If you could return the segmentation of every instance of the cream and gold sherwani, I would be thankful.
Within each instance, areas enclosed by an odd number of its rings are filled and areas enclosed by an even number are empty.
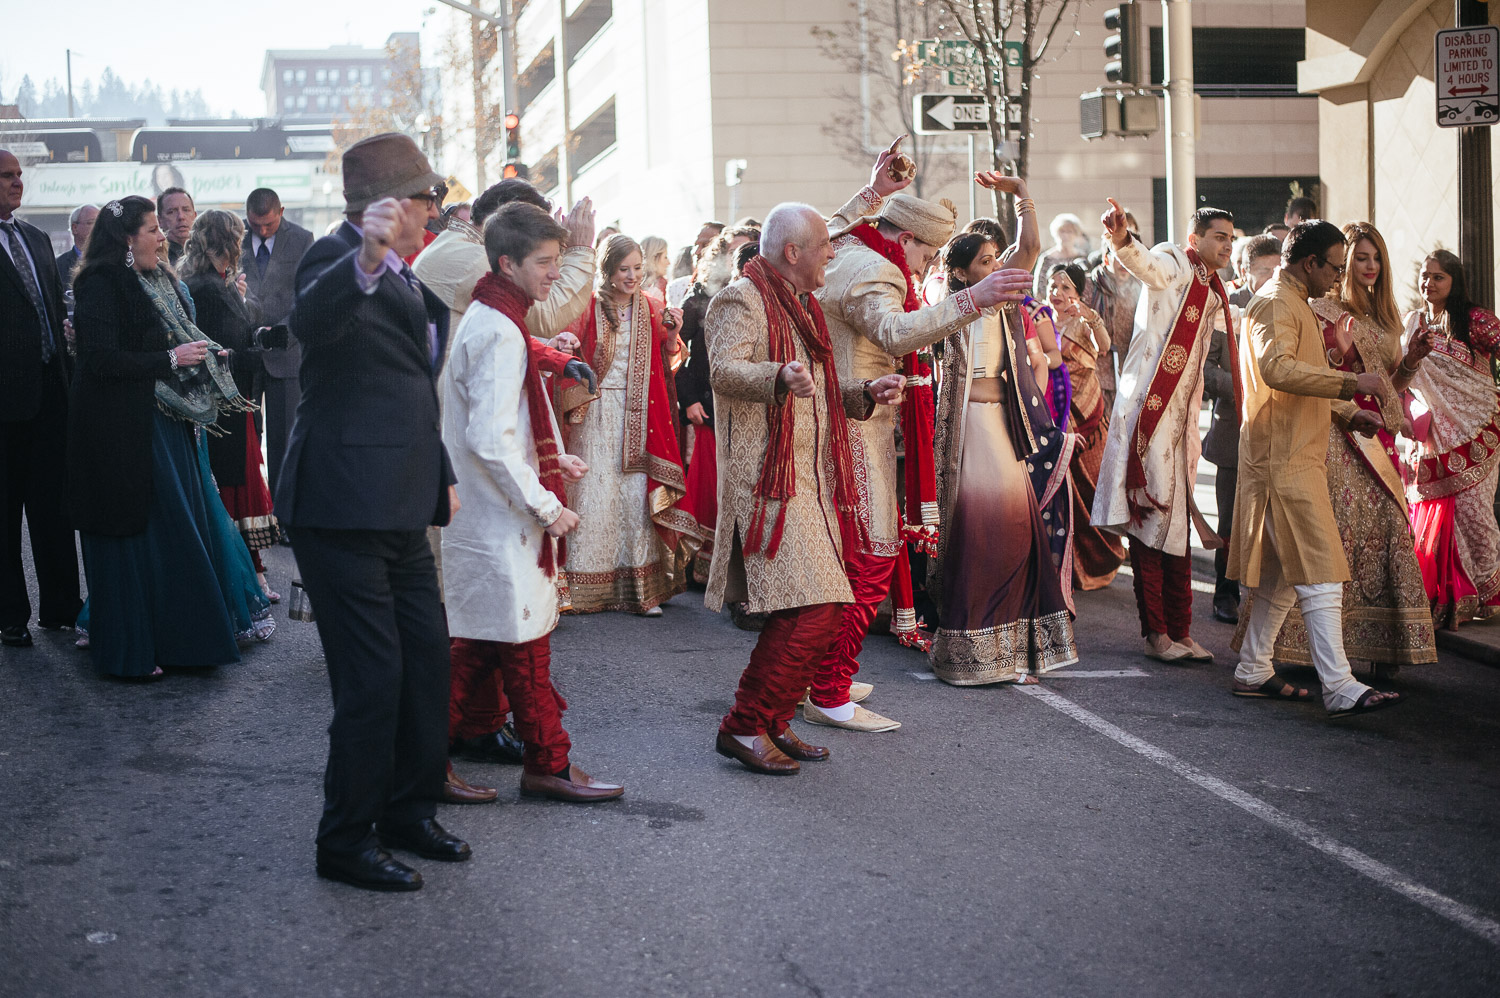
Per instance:
[[[1197,273],[1182,248],[1165,242],[1150,250],[1134,239],[1115,252],[1122,265],[1144,285],[1136,313],[1133,335],[1117,376],[1114,409],[1101,462],[1091,520],[1093,526],[1136,537],[1152,548],[1176,557],[1187,554],[1191,521],[1189,509],[1201,447],[1197,424],[1202,397],[1202,372],[1216,320],[1224,305],[1210,289],[1194,344],[1182,364],[1182,375],[1142,460],[1150,494],[1166,508],[1156,509],[1147,504],[1140,522],[1132,523],[1126,483],[1129,450],[1153,378],[1193,280],[1208,280],[1207,270]]]
[[[978,313],[968,292],[951,295],[941,303],[912,312],[905,312],[906,278],[901,269],[852,235],[835,239],[836,256],[827,269],[825,286],[815,293],[822,304],[840,376],[866,381],[900,372],[900,357],[938,342],[967,326]],[[900,407],[884,407],[866,422],[849,427],[858,490],[858,510],[869,534],[870,554],[890,558],[902,552],[895,431],[900,415]]]
[[[472,299],[473,289],[479,278],[490,271],[480,231],[469,223],[456,220],[420,253],[412,267],[414,274],[450,308],[450,329],[456,330]],[[555,336],[582,315],[590,300],[595,266],[595,255],[590,247],[578,246],[566,249],[559,262],[560,279],[554,283],[546,299],[531,305],[525,322],[532,336],[545,340]]]
[[[708,350],[716,420],[719,510],[715,544],[705,602],[715,612],[727,602],[746,602],[749,613],[764,613],[824,603],[850,603],[853,597],[843,564],[841,535],[835,503],[829,428],[831,419],[867,419],[874,407],[861,380],[841,379],[844,412],[829,412],[822,366],[813,362],[795,332],[796,357],[812,374],[816,385],[811,398],[796,398],[778,385],[781,364],[770,359],[765,302],[749,278],[738,279],[713,298],[705,320],[705,340]],[[744,554],[740,542],[754,511],[754,492],[768,445],[768,409],[785,405],[794,406],[795,493],[787,502],[784,534],[776,557],[768,561],[763,552]],[[771,502],[767,521],[774,519],[779,504]]]
[[[1298,279],[1279,270],[1249,303],[1240,359],[1245,411],[1241,428],[1235,508],[1227,574],[1253,588],[1262,585],[1263,529],[1269,516],[1276,540],[1275,551],[1285,583],[1295,585],[1347,582],[1350,576],[1330,498],[1326,464],[1330,426],[1335,412],[1345,419],[1352,414],[1356,375],[1328,367],[1322,328],[1307,298],[1307,289]]]

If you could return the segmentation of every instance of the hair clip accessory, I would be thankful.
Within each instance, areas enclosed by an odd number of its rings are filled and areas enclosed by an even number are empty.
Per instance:
[[[110,211],[116,218],[120,218],[123,213],[123,207],[118,200],[112,200],[105,205],[105,208]]]

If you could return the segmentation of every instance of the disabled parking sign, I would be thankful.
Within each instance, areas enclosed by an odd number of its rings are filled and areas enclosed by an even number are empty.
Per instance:
[[[1500,26],[1478,26],[1442,30],[1436,33],[1436,78],[1437,124],[1443,128],[1493,124],[1500,120],[1500,75],[1497,71],[1497,60],[1500,56]]]

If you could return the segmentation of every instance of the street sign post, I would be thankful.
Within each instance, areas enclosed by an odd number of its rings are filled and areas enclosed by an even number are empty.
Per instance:
[[[1457,127],[1494,124],[1500,120],[1500,74],[1497,70],[1497,61],[1500,57],[1500,26],[1477,26],[1441,30],[1436,33],[1436,98],[1437,124],[1442,127]]]
[[[981,132],[989,130],[990,107],[985,97],[971,94],[928,93],[915,95],[914,110],[915,131],[920,134],[951,134],[955,132]]]

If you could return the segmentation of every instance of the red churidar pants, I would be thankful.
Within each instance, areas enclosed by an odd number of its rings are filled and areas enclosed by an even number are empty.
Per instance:
[[[1191,580],[1191,559],[1189,555],[1173,556],[1151,547],[1131,535],[1129,539],[1129,553],[1134,579],[1134,588],[1143,635],[1165,634],[1174,641],[1185,641],[1190,636],[1192,597]]]
[[[857,552],[847,564],[848,576],[855,601],[845,609],[835,642],[824,657],[814,676],[810,698],[815,705],[822,707],[837,707],[849,702],[850,685],[859,668],[858,659],[864,640],[881,604],[888,595],[896,563],[896,557],[883,557]]]
[[[720,731],[732,735],[781,734],[786,729],[815,670],[835,638],[845,604],[829,603],[776,611],[766,620],[748,666],[741,676],[733,707],[721,723]]]
[[[568,706],[550,680],[550,635],[528,642],[516,644],[453,637],[450,643],[450,660],[453,672],[450,725],[455,721],[454,702],[460,699],[460,674],[464,675],[469,689],[501,689],[490,674],[498,672],[503,684],[502,698],[507,694],[517,736],[524,744],[523,769],[529,773],[553,775],[569,764],[570,740],[562,724],[562,713]],[[480,734],[496,730],[505,719],[502,711],[485,719]]]
[[[492,662],[492,657],[484,647],[490,643],[462,639],[450,639],[450,741],[478,737],[498,731],[502,727],[511,708],[505,693],[503,674]]]

